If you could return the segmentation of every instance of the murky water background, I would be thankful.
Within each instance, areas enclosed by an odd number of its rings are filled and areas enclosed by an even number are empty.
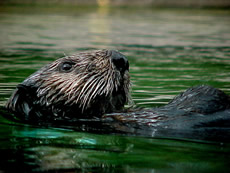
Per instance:
[[[52,7],[47,8],[19,7],[0,7],[0,106],[3,106],[13,90],[18,83],[45,64],[63,56],[86,50],[99,49],[117,49],[127,56],[130,62],[130,71],[133,85],[132,90],[132,97],[136,104],[143,107],[151,107],[164,105],[177,94],[189,87],[201,84],[208,84],[221,89],[230,95],[230,15],[229,11],[211,10],[145,9],[109,9],[103,8],[93,9],[89,8],[83,9],[71,7],[60,8]],[[15,169],[22,172],[59,170],[59,172],[69,172],[73,171],[80,172],[229,172],[230,157],[229,144],[209,144],[211,143],[163,139],[153,139],[149,138],[81,133],[65,129],[41,128],[11,122],[1,117],[0,122],[0,170],[11,171]]]

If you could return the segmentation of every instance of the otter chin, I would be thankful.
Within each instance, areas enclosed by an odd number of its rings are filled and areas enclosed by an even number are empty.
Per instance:
[[[19,84],[9,100],[7,104],[7,108],[16,115],[17,118],[28,121],[44,121],[85,118],[101,117],[103,114],[121,111],[126,103],[130,100],[129,91],[130,84],[129,73],[129,63],[125,56],[114,50],[98,50],[96,51],[88,51],[61,58],[45,66],[33,74],[31,75],[20,84]]]
[[[177,137],[216,140],[230,140],[230,96],[218,89],[206,85],[196,86],[188,89],[174,98],[167,105],[157,108],[140,109],[136,108],[124,109],[124,105],[131,101],[129,92],[130,86],[129,67],[129,63],[126,57],[118,51],[112,50],[97,50],[95,51],[88,51],[61,58],[45,66],[30,76],[18,85],[16,89],[8,101],[6,106],[9,111],[13,113],[13,119],[39,124],[48,122],[57,125],[69,124],[77,130],[105,133],[125,133],[158,137]]]

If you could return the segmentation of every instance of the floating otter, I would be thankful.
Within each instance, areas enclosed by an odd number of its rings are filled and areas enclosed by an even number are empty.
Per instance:
[[[52,63],[47,65],[36,72],[19,84],[7,103],[6,107],[14,114],[13,118],[31,123],[51,123],[70,124],[81,129],[91,131],[118,132],[136,134],[147,134],[153,136],[158,136],[168,134],[168,136],[177,136],[183,132],[187,138],[192,133],[196,137],[198,130],[202,132],[202,135],[213,134],[213,130],[218,129],[224,135],[229,137],[230,119],[230,97],[222,91],[209,86],[204,85],[191,88],[177,96],[165,106],[157,108],[147,109],[124,109],[124,105],[131,100],[129,92],[130,85],[129,72],[129,63],[125,56],[117,51],[111,50],[100,50],[96,51],[88,51],[58,59]]]

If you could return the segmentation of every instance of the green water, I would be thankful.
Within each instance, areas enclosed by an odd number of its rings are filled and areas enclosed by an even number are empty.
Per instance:
[[[126,55],[130,63],[130,71],[132,83],[132,96],[134,101],[138,106],[149,107],[164,105],[177,94],[189,87],[200,84],[208,84],[221,89],[230,95],[230,12],[218,10],[144,9],[122,9],[59,7],[38,7],[28,6],[26,7],[0,7],[0,107],[4,105],[17,84],[45,64],[63,56],[86,50],[99,49],[116,49]],[[157,139],[116,135],[109,135],[82,133],[65,129],[35,127],[23,124],[17,124],[1,117],[0,122],[0,172],[11,172],[15,169],[19,172],[108,172],[208,172],[230,172],[230,147],[228,143],[210,143],[206,141],[192,141],[161,138]]]

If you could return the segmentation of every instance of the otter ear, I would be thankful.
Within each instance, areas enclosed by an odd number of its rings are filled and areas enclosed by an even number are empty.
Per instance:
[[[6,105],[7,109],[13,112],[15,115],[17,117],[24,120],[28,120],[30,112],[31,112],[32,108],[33,101],[31,95],[32,94],[33,96],[34,92],[31,90],[33,90],[30,86],[22,85],[24,84],[19,84],[14,92],[8,101]]]

